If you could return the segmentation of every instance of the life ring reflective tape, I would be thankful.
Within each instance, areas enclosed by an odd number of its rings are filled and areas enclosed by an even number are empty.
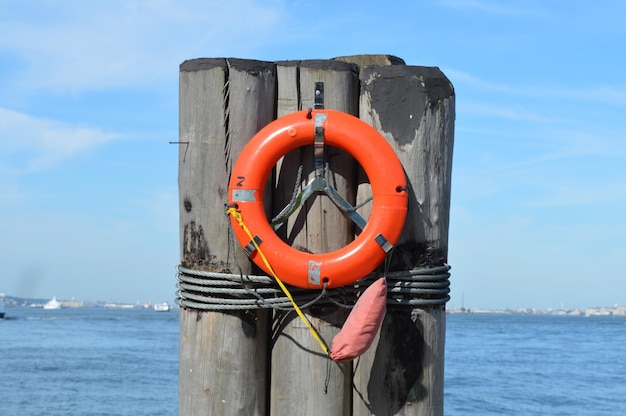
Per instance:
[[[402,231],[406,216],[408,195],[404,170],[393,149],[377,131],[360,119],[342,112],[330,110],[303,110],[282,117],[270,123],[258,132],[243,149],[232,171],[228,192],[229,204],[236,206],[251,233],[275,272],[285,283],[304,288],[320,288],[326,283],[329,288],[347,285],[367,275],[383,261],[389,248],[396,243]],[[264,186],[272,169],[280,158],[296,148],[319,143],[321,137],[325,144],[339,148],[352,155],[365,171],[370,181],[372,193],[372,204],[371,213],[360,234],[349,244],[332,252],[313,254],[300,251],[291,247],[276,235],[266,216],[263,201]],[[250,238],[231,216],[234,233],[239,243],[255,263],[266,272],[270,273],[251,243]]]

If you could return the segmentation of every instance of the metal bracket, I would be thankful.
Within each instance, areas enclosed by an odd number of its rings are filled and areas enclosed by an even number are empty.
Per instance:
[[[232,191],[232,201],[235,202],[256,202],[255,194],[256,190],[255,190],[236,189]]]
[[[323,126],[325,121],[327,117],[327,114],[315,114],[314,156],[315,160],[314,159],[315,173],[316,177],[323,178],[324,176],[324,141],[325,139],[324,134],[325,130]]]
[[[251,241],[242,249],[249,258],[255,250],[256,252],[256,247],[260,245],[262,242],[262,240],[258,235],[253,238],[254,241],[255,242]]]
[[[307,184],[303,191],[299,193],[295,199],[294,204],[286,206],[277,217],[283,218],[281,220],[271,224],[274,230],[278,230],[286,222],[288,217],[296,211],[306,201],[312,196],[317,193],[325,193],[335,205],[362,231],[365,227],[367,222],[335,188],[331,186],[325,178],[321,177],[315,177]],[[385,239],[381,236],[384,241],[381,240],[380,245],[383,246]]]
[[[378,234],[375,240],[381,247],[385,253],[389,253],[389,252],[393,247],[393,246],[382,234]]]
[[[314,99],[314,108],[317,109],[324,109],[324,83],[322,82],[316,82],[315,84]]]
[[[308,283],[312,285],[320,285],[321,269],[320,271],[322,263],[311,260],[309,260],[308,267]]]

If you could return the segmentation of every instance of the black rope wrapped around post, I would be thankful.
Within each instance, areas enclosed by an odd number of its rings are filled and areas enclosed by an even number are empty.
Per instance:
[[[282,292],[276,283],[269,276],[259,276],[212,272],[189,269],[179,265],[177,269],[177,296],[176,301],[181,307],[201,310],[220,311],[254,309],[277,309],[288,310],[293,309],[290,301]],[[350,285],[338,288],[317,291],[295,288],[290,288],[293,298],[301,308],[331,303],[344,308],[352,308],[360,295],[374,280],[386,276],[388,289],[387,305],[396,307],[443,306],[450,298],[450,265],[444,265],[438,267],[372,274]]]

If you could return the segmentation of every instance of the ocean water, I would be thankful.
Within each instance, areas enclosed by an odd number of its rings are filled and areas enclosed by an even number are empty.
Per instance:
[[[92,308],[49,310],[16,307],[7,309],[7,318],[0,321],[0,416],[76,415],[176,415],[178,395],[178,311],[156,312],[150,309],[116,309]]]
[[[447,316],[444,404],[446,415],[590,415],[626,415],[626,317],[474,314]]]
[[[51,310],[21,308],[8,308],[8,319],[0,320],[0,416],[73,415],[176,415],[178,395],[178,311],[158,313],[148,309],[122,310],[96,308]],[[600,317],[525,315],[467,314],[447,316],[445,383],[445,415],[626,415],[626,317]]]

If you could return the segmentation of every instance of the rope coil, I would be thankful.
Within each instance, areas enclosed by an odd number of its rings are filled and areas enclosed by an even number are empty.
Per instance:
[[[270,309],[293,310],[293,305],[273,280],[267,276],[243,275],[190,269],[179,265],[177,269],[177,304],[183,307],[202,310],[213,311],[256,309]],[[386,276],[388,291],[387,305],[392,306],[402,306],[411,307],[444,305],[450,298],[449,264],[437,267],[373,274],[350,285],[338,288],[315,291],[290,287],[290,291],[295,302],[303,309],[315,305],[334,305],[351,309],[361,292],[379,277]]]
[[[227,279],[233,277],[224,273],[211,273],[210,277],[220,279],[216,288],[202,283],[214,281],[210,279],[202,279],[197,276],[208,277],[210,272],[195,273],[196,271],[179,266],[177,275],[179,280],[176,302],[183,307],[207,310],[223,310],[265,308],[294,310],[316,340],[326,355],[332,355],[329,347],[302,310],[324,300],[330,301],[338,306],[347,307],[355,306],[359,292],[370,286],[371,282],[366,278],[347,285],[339,285],[333,288],[336,292],[352,292],[352,305],[346,305],[334,299],[328,288],[329,282],[325,280],[320,294],[312,298],[312,291],[303,289],[289,288],[276,273],[257,241],[245,223],[240,212],[233,206],[226,205],[226,214],[232,217],[249,239],[264,264],[264,270],[274,278],[268,283],[264,277],[256,277],[244,276],[238,263],[240,288],[223,288],[229,285]],[[391,274],[389,278],[392,282],[391,289],[387,290],[388,296],[387,303],[399,305],[441,305],[449,300],[449,266],[410,272],[406,281],[398,278],[403,277],[397,273]],[[192,281],[185,281],[182,277],[186,274],[195,274]],[[295,293],[300,302],[303,295],[309,301],[303,305],[299,305]],[[257,284],[264,287],[254,287],[254,281],[261,282]],[[278,296],[281,291],[286,297]],[[425,297],[417,299],[416,294]],[[221,294],[221,297],[211,295]],[[281,288],[279,292],[275,286]]]

